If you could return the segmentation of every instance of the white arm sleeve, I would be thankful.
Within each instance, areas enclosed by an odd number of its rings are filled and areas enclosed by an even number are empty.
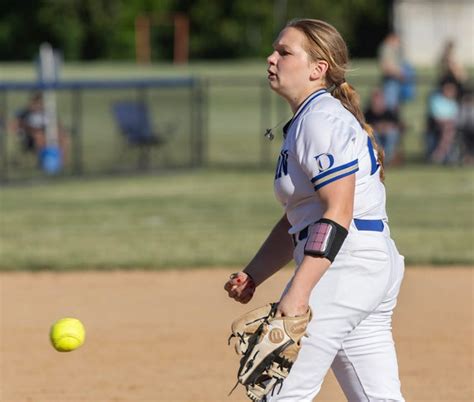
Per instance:
[[[358,161],[355,148],[355,139],[356,133],[353,127],[349,125],[342,120],[329,114],[320,112],[313,112],[304,117],[301,121],[296,138],[295,147],[295,151],[296,157],[301,167],[313,184],[315,191],[332,182],[349,175],[358,171]]]

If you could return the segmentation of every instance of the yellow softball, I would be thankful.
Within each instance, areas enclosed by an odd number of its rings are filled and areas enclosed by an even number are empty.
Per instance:
[[[80,347],[85,342],[85,329],[82,323],[77,319],[68,317],[57,320],[51,327],[50,334],[50,339],[53,346],[57,351],[64,352],[72,351]]]

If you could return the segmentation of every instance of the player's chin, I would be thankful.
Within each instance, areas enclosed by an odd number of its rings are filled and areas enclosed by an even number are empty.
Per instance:
[[[268,79],[268,83],[271,89],[277,92],[278,92],[279,84],[277,79],[276,76],[271,76],[269,75]]]

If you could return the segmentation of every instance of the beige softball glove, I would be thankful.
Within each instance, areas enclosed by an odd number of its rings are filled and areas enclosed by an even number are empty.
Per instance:
[[[232,333],[229,338],[229,344],[232,338],[236,338],[235,349],[240,358],[240,366],[237,374],[238,380],[236,386],[240,383],[245,386],[247,395],[252,401],[260,401],[269,393],[273,394],[279,392],[282,385],[299,353],[301,339],[306,333],[307,326],[312,316],[310,308],[305,315],[294,317],[288,317],[276,316],[278,303],[271,303],[251,311],[245,314],[233,322],[231,327]]]

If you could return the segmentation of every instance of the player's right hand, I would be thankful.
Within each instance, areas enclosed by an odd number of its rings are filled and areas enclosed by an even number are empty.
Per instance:
[[[249,302],[253,296],[256,288],[255,284],[253,280],[249,275],[241,271],[236,273],[231,274],[227,282],[225,283],[224,288],[228,292],[228,296],[232,298],[241,303],[245,304]]]

